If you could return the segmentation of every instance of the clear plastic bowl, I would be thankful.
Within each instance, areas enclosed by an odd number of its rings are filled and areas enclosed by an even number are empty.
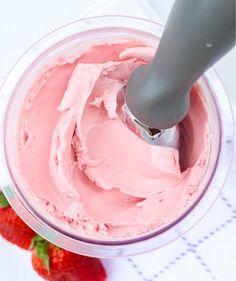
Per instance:
[[[17,172],[14,151],[12,147],[17,130],[18,114],[27,93],[27,86],[37,73],[53,58],[76,46],[103,39],[116,38],[129,38],[147,40],[154,45],[161,36],[164,28],[156,23],[138,18],[122,16],[105,16],[101,17],[89,18],[77,21],[58,29],[44,37],[34,45],[22,56],[9,73],[2,87],[0,94],[1,135],[0,152],[1,161],[0,172],[0,185],[7,198],[14,209],[31,228],[56,245],[74,252],[86,255],[100,257],[120,257],[144,253],[163,246],[178,238],[198,222],[213,204],[224,185],[231,163],[234,137],[233,126],[233,117],[230,103],[220,80],[212,68],[197,82],[203,91],[209,109],[210,121],[212,125],[212,139],[210,159],[206,174],[202,181],[199,196],[181,216],[171,223],[157,229],[134,238],[101,240],[88,237],[83,237],[53,220],[42,210],[36,208],[22,188],[17,179]]]

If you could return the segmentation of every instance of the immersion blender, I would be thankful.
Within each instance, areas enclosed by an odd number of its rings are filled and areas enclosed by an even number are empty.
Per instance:
[[[157,51],[153,59],[150,63],[138,67],[133,73],[125,90],[123,97],[124,104],[122,113],[125,118],[122,118],[126,125],[137,135],[150,144],[178,147],[179,143],[179,134],[178,123],[187,115],[189,108],[189,93],[192,86],[203,73],[231,49],[235,43],[235,0],[176,0],[169,17]]]

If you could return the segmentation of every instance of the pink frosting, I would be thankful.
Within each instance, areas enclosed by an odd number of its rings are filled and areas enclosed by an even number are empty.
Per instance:
[[[210,131],[207,107],[197,85],[192,90],[190,112],[181,124],[181,137],[180,150],[164,147],[150,146],[128,130],[118,117],[116,111],[116,97],[126,84],[132,72],[138,65],[148,62],[156,50],[139,42],[125,41],[124,42],[102,43],[92,46],[70,61],[62,57],[53,64],[50,69],[40,74],[28,95],[21,113],[19,125],[19,137],[16,144],[18,169],[25,187],[32,198],[32,202],[61,221],[63,226],[68,225],[82,235],[94,235],[110,237],[134,236],[172,222],[194,201],[201,190],[200,185],[206,171],[210,150]]]

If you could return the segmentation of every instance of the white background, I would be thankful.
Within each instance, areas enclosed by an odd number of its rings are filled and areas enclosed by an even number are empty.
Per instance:
[[[0,77],[8,72],[10,68],[21,54],[35,42],[47,33],[60,26],[80,18],[90,16],[106,14],[122,14],[140,16],[155,20],[157,15],[163,21],[165,21],[174,0],[125,0],[111,0],[107,1],[101,0],[49,0],[51,1],[43,0],[38,1],[34,0],[0,0],[0,33],[1,37],[0,52]],[[220,74],[229,93],[236,97],[236,85],[235,81],[236,65],[236,51],[234,50],[225,56],[216,66],[217,69]]]

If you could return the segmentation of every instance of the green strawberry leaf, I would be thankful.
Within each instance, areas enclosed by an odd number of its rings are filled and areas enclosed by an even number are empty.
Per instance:
[[[31,247],[29,248],[37,250],[36,251],[36,255],[43,261],[43,263],[48,270],[49,272],[50,270],[50,260],[48,252],[49,246],[50,243],[39,235],[36,235],[32,240]]]
[[[42,260],[44,265],[45,265],[49,272],[50,268],[50,261],[48,253],[48,246],[50,245],[45,244],[47,245],[39,244],[37,247],[36,252],[37,256]]]
[[[4,194],[2,193],[4,192],[0,192],[0,208],[5,208],[9,206],[9,203],[6,198]]]

